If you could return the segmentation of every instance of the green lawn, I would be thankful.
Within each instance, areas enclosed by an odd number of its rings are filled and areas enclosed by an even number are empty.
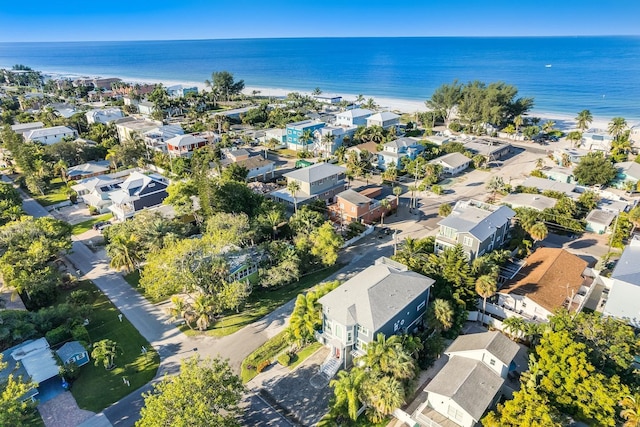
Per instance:
[[[109,213],[98,216],[96,216],[88,220],[81,222],[72,226],[72,234],[75,235],[81,234],[91,229],[95,223],[103,221],[107,221],[113,217],[113,213]]]
[[[72,290],[83,289],[91,293],[93,301],[93,310],[89,317],[90,323],[87,327],[92,343],[107,338],[118,343],[122,351],[115,359],[116,368],[110,371],[105,370],[103,366],[95,366],[92,361],[81,368],[81,375],[73,384],[71,391],[80,407],[91,411],[98,412],[147,383],[154,378],[159,365],[159,358],[157,354],[129,321],[124,317],[119,321],[118,316],[119,312],[113,304],[90,282],[84,281],[77,288],[63,292],[59,297],[59,301],[63,301]],[[149,350],[145,356],[141,354],[142,345]],[[129,380],[130,386],[125,385],[123,381],[124,376]]]
[[[67,189],[67,184],[62,181],[61,178],[54,178],[50,183],[50,187],[47,192],[44,196],[36,194],[31,196],[38,201],[42,206],[48,206],[62,202],[68,200]]]
[[[323,346],[320,342],[313,342],[305,347],[295,355],[291,364],[289,367],[292,370],[300,364],[307,358],[313,354]]]
[[[278,355],[289,347],[289,343],[286,338],[287,331],[283,331],[270,339],[244,359],[241,365],[241,377],[244,384],[249,381],[257,375],[256,366],[263,361],[268,360],[272,363],[277,363],[276,359]]]
[[[344,266],[341,263],[334,266],[306,275],[297,282],[275,290],[268,290],[260,288],[253,291],[248,300],[243,311],[240,313],[226,315],[219,321],[212,325],[210,329],[204,332],[206,335],[218,337],[229,335],[265,316],[287,302],[294,298],[300,293],[316,285]],[[203,333],[192,329],[187,326],[182,326],[181,329],[184,333],[191,336]]]

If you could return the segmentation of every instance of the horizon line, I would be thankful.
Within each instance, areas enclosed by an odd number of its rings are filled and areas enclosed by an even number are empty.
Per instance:
[[[308,39],[394,39],[445,38],[474,38],[478,39],[499,38],[589,38],[593,37],[600,38],[625,37],[640,37],[640,34],[591,34],[563,35],[559,34],[557,35],[442,35],[408,36],[301,36],[259,37],[198,38],[172,39],[131,39],[109,40],[42,40],[20,41],[0,41],[0,44],[41,43],[102,43],[125,42],[156,42],[179,41],[214,41],[218,40],[222,41],[257,40],[285,40]]]

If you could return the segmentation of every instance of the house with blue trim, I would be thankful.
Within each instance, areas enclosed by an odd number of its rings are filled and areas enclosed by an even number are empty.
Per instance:
[[[417,156],[425,150],[425,147],[416,140],[409,137],[402,137],[386,143],[384,143],[382,151],[377,152],[378,160],[378,168],[385,171],[389,165],[393,163],[397,169],[402,169],[402,159],[407,158],[410,160],[414,160]]]
[[[617,188],[624,189],[627,182],[633,182],[637,186],[640,181],[640,164],[635,162],[628,161],[626,162],[617,163],[613,166],[615,166],[617,173],[614,179],[612,180],[611,185]]]
[[[313,136],[315,131],[325,126],[325,123],[317,120],[305,120],[303,121],[291,123],[286,126],[286,140],[288,148],[295,151],[308,151],[310,147],[314,144]],[[309,131],[313,138],[303,144],[299,139],[306,131]]]

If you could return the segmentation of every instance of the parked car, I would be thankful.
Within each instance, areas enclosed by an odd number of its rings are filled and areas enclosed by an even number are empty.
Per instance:
[[[104,225],[108,223],[109,222],[104,221],[100,221],[93,224],[93,229],[96,230],[100,230]]]

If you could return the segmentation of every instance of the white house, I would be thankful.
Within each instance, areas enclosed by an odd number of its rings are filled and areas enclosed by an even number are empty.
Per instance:
[[[247,176],[247,180],[273,178],[275,170],[275,162],[267,159],[260,155],[250,155],[248,151],[244,149],[237,149],[235,150],[229,150],[224,153],[224,157],[221,162],[221,166],[224,168],[232,164],[236,164],[246,168],[248,172]]]
[[[179,125],[162,125],[143,132],[143,137],[145,144],[150,148],[167,154],[168,151],[166,142],[170,139],[180,135],[184,135],[184,129]]]
[[[73,189],[87,206],[92,206],[97,209],[99,213],[105,213],[109,211],[109,207],[112,203],[109,194],[120,189],[120,185],[123,180],[121,179],[115,179],[104,175],[94,177],[81,180],[72,186]]]
[[[432,160],[428,163],[439,165],[442,166],[444,174],[450,175],[454,175],[459,173],[463,171],[468,168],[471,161],[471,159],[464,155],[455,151],[454,153],[450,153]]]
[[[610,210],[594,209],[589,213],[585,219],[586,223],[585,230],[591,232],[599,234],[604,234],[608,232],[611,225],[615,219],[618,214]]]
[[[22,123],[16,124],[11,126],[11,130],[21,135],[23,135],[33,130],[41,129],[44,128],[44,124],[41,122],[34,122],[30,123]]]
[[[76,138],[77,134],[75,130],[65,126],[55,126],[55,127],[36,129],[34,129],[28,132],[24,133],[25,140],[39,142],[43,144],[50,145],[61,141],[63,138],[68,137]]]
[[[603,314],[623,320],[635,328],[640,328],[640,246],[640,238],[636,235],[630,241],[616,265],[611,275],[612,283],[609,294],[603,309]]]
[[[138,119],[131,117],[126,117],[114,121],[118,136],[119,141],[122,142],[126,140],[135,134],[142,136],[146,132],[157,128],[163,126],[162,122],[154,121],[146,119]]]
[[[106,109],[98,109],[86,112],[85,115],[89,124],[98,123],[107,124],[124,117],[123,112],[118,108],[110,108]]]
[[[541,211],[555,207],[558,200],[556,199],[539,194],[525,193],[511,193],[501,199],[501,204],[510,206],[514,209],[523,207]]]
[[[400,123],[400,116],[394,113],[387,111],[374,114],[366,118],[366,126],[369,127],[376,126],[380,126],[386,129],[395,126],[397,127]]]
[[[207,140],[204,138],[190,134],[177,135],[165,141],[168,154],[172,157],[185,157],[190,158],[196,149],[203,147],[207,144]]]
[[[338,126],[345,126],[349,127],[356,126],[362,126],[366,125],[366,119],[372,115],[373,111],[367,109],[359,108],[348,110],[337,114],[336,117],[335,124]]]
[[[601,151],[607,153],[610,151],[613,137],[604,131],[596,129],[590,129],[582,134],[581,147],[589,151]]]

